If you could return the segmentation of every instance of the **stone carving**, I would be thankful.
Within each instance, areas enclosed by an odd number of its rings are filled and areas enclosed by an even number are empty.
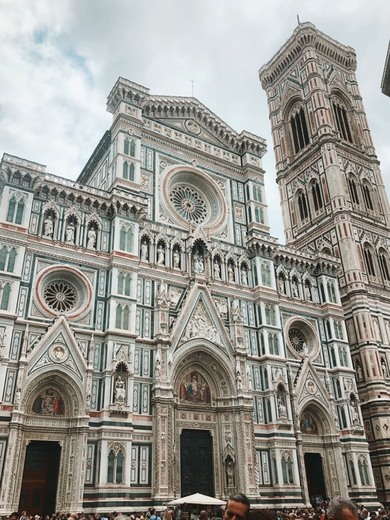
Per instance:
[[[125,383],[122,379],[121,376],[118,376],[115,382],[115,386],[114,403],[117,404],[117,403],[124,404],[126,399],[126,390]]]
[[[198,304],[187,326],[183,339],[188,340],[192,338],[201,337],[205,338],[211,341],[211,342],[219,344],[221,339],[217,330],[214,326],[203,304],[199,303]]]

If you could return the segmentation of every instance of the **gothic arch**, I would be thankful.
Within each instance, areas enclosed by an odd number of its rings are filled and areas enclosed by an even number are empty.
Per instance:
[[[26,387],[23,391],[19,409],[29,416],[33,416],[33,405],[40,393],[48,389],[53,389],[60,394],[64,403],[64,417],[69,418],[81,416],[85,415],[86,402],[84,389],[75,378],[69,378],[69,374],[57,369],[55,369],[36,376],[30,381],[26,383]]]
[[[174,357],[172,368],[173,377],[172,382],[176,394],[180,396],[180,385],[184,376],[188,371],[193,370],[198,371],[210,385],[211,402],[215,401],[216,396],[220,398],[235,395],[237,392],[235,380],[235,376],[231,371],[232,362],[227,355],[223,354],[219,348],[206,339],[198,338],[185,342]]]
[[[313,398],[311,398],[300,403],[297,410],[299,421],[299,427],[302,434],[316,435],[320,436],[329,435],[335,432],[334,420],[332,418],[329,410],[325,408],[323,404]]]

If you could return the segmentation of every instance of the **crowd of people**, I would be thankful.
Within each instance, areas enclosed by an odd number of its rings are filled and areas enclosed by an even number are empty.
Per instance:
[[[349,499],[338,497],[323,502],[320,507],[304,509],[300,508],[276,510],[257,507],[252,509],[248,498],[241,492],[230,496],[224,509],[209,511],[203,510],[198,513],[182,512],[180,508],[168,509],[160,512],[153,508],[149,508],[148,512],[134,512],[129,514],[113,512],[106,514],[71,513],[66,514],[58,513],[41,517],[40,515],[28,515],[26,511],[19,513],[15,512],[5,518],[5,520],[390,520],[390,508],[383,507],[377,510],[370,510],[362,505],[357,505]]]

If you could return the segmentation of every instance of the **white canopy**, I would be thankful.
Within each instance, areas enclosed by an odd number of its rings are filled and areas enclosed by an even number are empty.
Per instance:
[[[183,497],[169,502],[165,505],[172,506],[183,504],[204,505],[225,505],[226,501],[207,496],[199,493],[195,493],[195,494]]]

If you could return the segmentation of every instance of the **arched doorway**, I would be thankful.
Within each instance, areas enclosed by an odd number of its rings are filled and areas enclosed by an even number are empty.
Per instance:
[[[56,501],[61,451],[61,447],[58,442],[42,441],[31,441],[27,446],[23,473],[19,504],[18,510],[33,512],[43,517],[52,514],[56,509]]]
[[[39,514],[50,514],[54,511],[78,510],[82,508],[82,469],[86,462],[85,457],[88,426],[88,417],[85,412],[85,405],[79,383],[58,369],[39,375],[27,383],[17,407],[13,413],[9,428],[11,441],[8,446],[7,457],[10,471],[5,475],[3,486],[6,491],[6,501],[8,509],[33,511]]]

